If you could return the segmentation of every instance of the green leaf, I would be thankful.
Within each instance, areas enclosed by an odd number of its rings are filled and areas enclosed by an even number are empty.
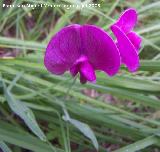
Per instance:
[[[136,142],[126,146],[115,151],[113,152],[135,152],[143,149],[151,145],[158,143],[160,141],[154,136],[151,136],[147,137],[144,139],[137,141]]]
[[[95,148],[98,150],[99,147],[98,144],[97,140],[91,128],[86,124],[77,120],[70,118],[70,117],[66,109],[64,109],[65,115],[63,117],[64,120],[69,122],[78,129],[80,130],[80,133],[81,131],[84,135],[85,136],[91,140]]]
[[[28,133],[29,132],[22,131],[18,129],[20,128],[15,128],[17,127],[13,125],[5,122],[4,121],[0,121],[0,139],[1,139],[5,142],[15,145],[16,145],[25,149],[27,149],[34,152],[53,152],[51,148],[47,143],[40,140],[41,139],[36,138]],[[57,151],[58,152],[64,152],[64,151],[55,147]]]
[[[37,135],[41,140],[46,141],[46,138],[43,132],[38,125],[36,121],[35,117],[33,113],[25,104],[18,100],[17,101],[8,89],[7,89],[5,84],[3,81],[4,90],[4,94],[9,106],[13,112],[17,114],[20,118],[24,120],[25,123],[35,135]]]

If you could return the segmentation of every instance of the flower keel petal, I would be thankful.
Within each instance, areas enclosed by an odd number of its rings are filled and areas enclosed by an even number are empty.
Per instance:
[[[88,81],[93,82],[97,79],[96,78],[95,72],[91,64],[87,61],[85,62],[83,62],[80,66],[80,73],[82,78],[81,82],[83,83],[84,78]]]

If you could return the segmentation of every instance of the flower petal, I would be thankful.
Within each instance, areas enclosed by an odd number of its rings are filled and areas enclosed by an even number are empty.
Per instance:
[[[142,39],[139,35],[134,32],[129,32],[127,35],[129,39],[135,47],[138,52],[141,46]]]
[[[126,65],[131,72],[133,72],[137,70],[139,66],[139,57],[137,52],[134,46],[123,31],[117,26],[112,24],[111,29],[116,37],[117,37],[117,45],[119,49],[122,60],[123,63],[126,64]]]
[[[115,44],[111,37],[104,31],[100,28],[97,27],[93,25],[84,25],[81,29],[81,34],[83,46],[82,51],[82,53],[86,55],[87,56],[89,61],[95,70],[101,70],[105,72],[109,75],[111,76],[117,73],[119,69],[120,65],[120,55],[118,49]]]
[[[52,38],[47,47],[44,60],[44,63],[46,67],[51,73],[56,74],[62,74],[69,69],[80,55],[81,40],[80,35],[80,25],[72,25],[64,28],[60,31]]]
[[[96,80],[96,77],[95,72],[92,66],[89,62],[87,57],[83,55],[78,59],[77,59],[73,66],[70,68],[70,74],[71,72],[72,76],[76,76],[78,73],[79,71],[80,73],[80,79],[81,83],[87,83],[85,82],[90,81],[92,82]]]
[[[84,83],[86,81],[82,81],[86,79],[88,81],[94,82],[96,79],[95,71],[94,70],[90,63],[87,61],[83,62],[82,62],[80,66],[80,71],[81,79],[80,77],[81,83]]]
[[[126,10],[122,13],[122,14],[118,20],[114,25],[117,25],[123,32],[127,33],[131,31],[134,27],[136,25],[137,19],[137,13],[135,9],[131,8]]]

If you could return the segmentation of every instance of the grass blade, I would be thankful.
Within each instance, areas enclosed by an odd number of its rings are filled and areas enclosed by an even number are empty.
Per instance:
[[[3,152],[12,152],[10,148],[2,141],[0,141],[0,150],[1,148]]]

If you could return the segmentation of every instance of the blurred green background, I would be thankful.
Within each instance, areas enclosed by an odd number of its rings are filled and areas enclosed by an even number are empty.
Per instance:
[[[0,149],[5,152],[89,152],[113,152],[160,152],[160,52],[160,1],[158,0],[72,0],[0,0]],[[53,35],[63,27],[69,24],[75,23],[80,24],[92,24],[100,26],[111,34],[109,27],[119,16],[122,11],[130,7],[137,8],[139,20],[137,25],[135,31],[143,37],[143,44],[140,52],[141,64],[140,70],[135,73],[129,73],[125,67],[122,67],[118,75],[111,78],[101,72],[97,72],[97,83],[81,85],[78,80],[74,81],[68,73],[62,76],[51,75],[44,67],[43,62],[44,52],[48,42]],[[70,8],[69,5],[73,5],[92,4],[90,3],[100,4],[100,7]],[[14,5],[29,4],[39,5],[43,4],[43,7],[31,8],[33,7],[17,7],[9,6],[10,4]],[[45,5],[59,5],[67,7],[50,7]]]

